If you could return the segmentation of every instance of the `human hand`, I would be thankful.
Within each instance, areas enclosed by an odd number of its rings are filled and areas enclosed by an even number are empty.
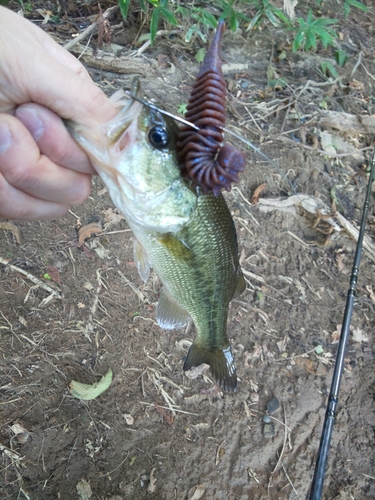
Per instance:
[[[0,6],[0,218],[31,220],[60,217],[67,211],[70,205],[83,202],[89,196],[91,185],[91,176],[94,171],[88,158],[72,139],[64,126],[62,119],[69,119],[88,126],[94,126],[106,122],[116,114],[114,106],[99,88],[93,83],[85,69],[78,60],[52,40],[48,35],[28,21]]]

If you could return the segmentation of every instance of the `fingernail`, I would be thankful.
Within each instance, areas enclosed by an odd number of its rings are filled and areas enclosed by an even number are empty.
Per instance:
[[[16,112],[16,116],[25,126],[29,131],[33,137],[36,142],[43,135],[45,128],[43,123],[35,109],[25,107],[21,107]]]
[[[0,123],[0,154],[6,152],[9,148],[12,142],[12,135],[10,131],[9,126],[5,123]]]

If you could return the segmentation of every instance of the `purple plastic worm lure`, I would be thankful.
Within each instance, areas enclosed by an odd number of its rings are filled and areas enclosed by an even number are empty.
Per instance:
[[[225,23],[220,21],[209,49],[201,66],[190,96],[185,117],[190,122],[199,127],[199,131],[194,130],[190,127],[185,125],[181,127],[177,145],[178,162],[195,184],[201,188],[204,193],[212,192],[217,197],[223,188],[230,192],[232,182],[238,182],[238,173],[243,172],[245,165],[245,155],[230,144],[223,144],[223,128],[225,124],[225,114],[226,86],[222,71],[220,55],[221,49],[221,41],[225,28]]]

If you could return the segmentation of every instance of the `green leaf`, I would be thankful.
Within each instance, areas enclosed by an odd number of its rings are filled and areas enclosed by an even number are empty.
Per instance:
[[[318,18],[317,21],[320,21],[315,24],[325,26],[332,24],[334,24],[338,23],[338,19],[328,19]]]
[[[315,31],[320,38],[323,46],[325,48],[333,42],[333,38],[329,33],[324,30],[320,30],[316,29]]]
[[[323,354],[324,350],[322,346],[323,345],[319,345],[315,347],[315,353],[318,355]]]
[[[327,61],[323,61],[321,64],[321,68],[323,73],[328,76],[333,76],[334,78],[338,78],[339,75],[338,74],[335,68],[331,63]]]
[[[344,66],[346,62],[348,57],[346,51],[344,50],[339,50],[335,51],[335,57],[338,64],[342,67]]]
[[[231,31],[235,32],[237,30],[238,26],[237,20],[236,18],[236,14],[234,10],[232,9],[231,9],[229,17],[229,23]]]
[[[226,20],[230,13],[232,9],[232,7],[233,1],[229,2],[224,2],[225,7],[222,13],[219,18],[219,20]]]
[[[293,26],[293,24],[288,16],[287,16],[279,9],[275,9],[273,12],[286,26]]]
[[[258,11],[251,21],[248,27],[247,26],[247,31],[250,31],[256,26],[258,22],[261,18],[263,13],[260,11]]]
[[[197,28],[197,24],[193,24],[188,30],[185,37],[185,42],[188,43],[190,42],[192,37],[195,32],[196,34]]]
[[[305,38],[305,34],[304,31],[298,31],[293,42],[292,49],[293,52],[297,51],[299,48],[303,47],[304,42]]]
[[[210,13],[204,9],[203,9],[201,13],[202,13],[202,19],[204,23],[215,29],[216,28],[218,23],[217,22],[216,18]]]
[[[51,280],[51,276],[47,273],[46,272],[43,276],[43,278],[47,280]]]
[[[97,382],[91,385],[82,383],[75,381],[71,381],[69,389],[71,394],[76,398],[83,400],[92,400],[96,398],[101,394],[108,389],[112,381],[113,374],[110,368],[106,375],[105,375]]]
[[[278,20],[274,14],[271,9],[267,9],[265,12],[266,17],[268,18],[271,23],[272,24],[276,27],[278,27],[280,24]]]
[[[151,36],[150,33],[146,33],[142,35],[138,38],[137,43],[139,44],[146,41],[150,40]]]
[[[306,32],[306,50],[309,50],[310,48],[314,48],[315,50],[317,42],[315,34],[310,30]]]
[[[119,5],[121,13],[122,16],[124,20],[126,20],[128,13],[129,6],[130,4],[130,0],[119,0]]]
[[[287,82],[286,79],[283,79],[279,78],[277,79],[273,79],[269,80],[268,85],[269,87],[274,89],[278,87],[282,89],[283,89],[287,86]]]
[[[189,10],[184,7],[183,7],[179,5],[175,9],[175,13],[181,14],[184,17],[188,16],[190,12]]]
[[[166,8],[161,8],[161,13],[164,18],[171,24],[175,26],[176,24],[177,26],[177,20],[173,13],[168,9]]]
[[[364,5],[360,2],[356,0],[345,0],[345,4],[347,4],[351,6],[355,7],[365,12],[368,12],[369,9]]]
[[[150,25],[150,36],[151,44],[153,45],[156,36],[157,28],[158,30],[158,25],[160,14],[160,10],[161,9],[157,8],[153,11],[151,18]]]
[[[177,112],[181,114],[185,114],[187,110],[187,105],[188,104],[184,103],[182,104],[178,107]]]
[[[195,55],[195,58],[198,63],[202,63],[206,54],[207,51],[206,48],[200,48]]]

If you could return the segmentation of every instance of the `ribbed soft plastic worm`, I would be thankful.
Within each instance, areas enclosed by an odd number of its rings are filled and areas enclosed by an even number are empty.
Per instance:
[[[177,145],[177,151],[179,163],[196,185],[200,186],[204,193],[211,192],[217,196],[223,187],[229,191],[233,182],[238,182],[238,173],[244,171],[245,161],[244,155],[233,146],[227,144],[223,145],[223,133],[222,129],[225,125],[225,112],[226,88],[221,66],[220,52],[222,35],[225,29],[225,23],[220,21],[209,49],[201,66],[190,96],[185,117],[190,122],[199,127],[199,131],[192,130],[189,126],[182,126]]]

